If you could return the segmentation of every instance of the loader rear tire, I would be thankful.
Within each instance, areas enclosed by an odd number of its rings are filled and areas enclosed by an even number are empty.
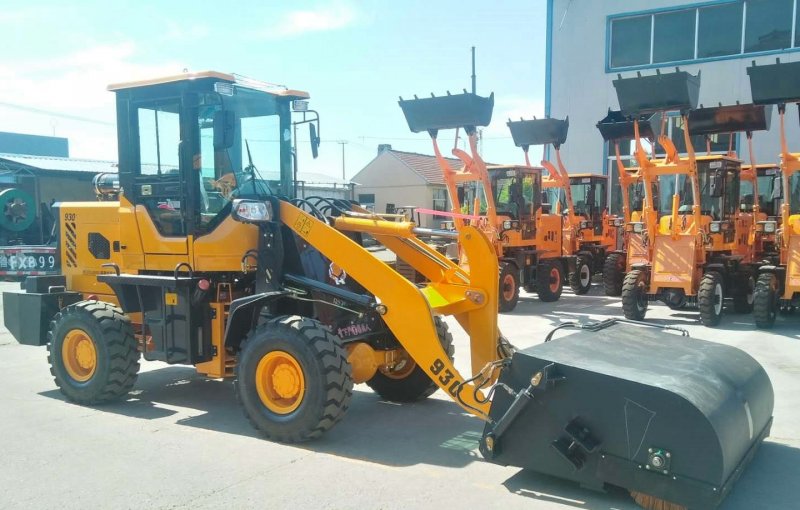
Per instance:
[[[723,277],[718,271],[710,271],[703,276],[698,291],[697,298],[698,308],[700,312],[700,320],[703,325],[708,327],[712,327],[716,326],[720,323],[724,306],[724,296]]]
[[[644,320],[648,306],[648,297],[646,275],[641,269],[635,269],[626,274],[624,281],[621,294],[624,317],[629,320],[635,320],[639,321]]]
[[[260,325],[250,333],[242,345],[237,364],[235,387],[237,397],[245,415],[252,425],[270,440],[288,443],[302,442],[319,437],[342,419],[351,401],[353,385],[350,365],[340,339],[315,320],[299,316],[282,316]]]
[[[514,264],[506,263],[501,266],[499,277],[499,281],[498,308],[500,313],[513,311],[518,303],[519,295],[519,272]]]
[[[778,306],[779,294],[777,277],[773,274],[769,273],[762,273],[759,277],[756,283],[754,294],[754,308],[753,310],[756,327],[764,329],[770,329],[774,326],[778,311]]]
[[[611,253],[605,259],[603,269],[603,278],[605,295],[616,297],[621,296],[624,277],[625,275],[625,267],[626,259],[624,255],[620,253]]]
[[[753,276],[748,274],[739,275],[742,281],[742,282],[734,292],[733,297],[733,306],[735,313],[742,314],[750,313],[753,311],[755,294],[755,280]]]
[[[576,295],[585,295],[591,289],[592,279],[592,261],[589,255],[578,255],[576,262],[576,270],[570,273],[568,278],[570,287]]]
[[[433,382],[425,372],[413,360],[409,359],[406,366],[399,372],[395,374],[379,370],[366,384],[384,399],[393,402],[412,402],[424,399],[433,394],[438,388],[437,384]],[[454,352],[453,339],[446,323],[439,317],[435,317],[434,321],[439,342],[451,361],[454,359]]]
[[[646,510],[687,510],[687,507],[646,494],[639,492],[631,491],[630,493],[637,505]]]
[[[129,318],[117,307],[109,303],[91,300],[79,302],[69,306],[59,312],[52,321],[48,335],[48,359],[56,384],[68,400],[79,404],[90,405],[107,403],[120,399],[130,391],[137,378],[140,356]]]
[[[543,260],[537,268],[536,291],[541,302],[554,302],[559,300],[563,290],[563,267],[560,261],[556,260]]]

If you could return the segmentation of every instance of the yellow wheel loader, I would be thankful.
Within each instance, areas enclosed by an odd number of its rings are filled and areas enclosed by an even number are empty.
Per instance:
[[[634,264],[647,263],[648,254],[642,220],[645,204],[657,194],[657,183],[653,183],[650,193],[645,193],[643,176],[638,166],[626,166],[621,158],[620,142],[633,140],[636,135],[634,128],[634,122],[618,111],[609,110],[608,115],[599,121],[597,126],[605,142],[614,144],[615,158],[621,197],[622,218],[614,217],[608,221],[614,221],[616,225],[624,224],[621,248],[611,252],[607,255],[603,269],[603,281],[605,294],[609,296],[621,296],[624,278]],[[660,114],[641,116],[637,121],[640,136],[648,140],[652,146],[657,138],[655,134],[660,122]],[[654,204],[650,203],[651,210]]]
[[[67,399],[88,406],[125,398],[135,383],[141,359],[192,366],[210,378],[235,378],[235,393],[249,421],[271,441],[296,442],[317,438],[341,420],[351,401],[353,383],[365,382],[386,399],[405,402],[426,397],[437,388],[487,425],[478,447],[488,461],[536,470],[598,488],[608,483],[629,489],[647,508],[716,506],[726,495],[771,428],[773,389],[761,365],[734,347],[690,339],[657,328],[604,321],[524,350],[515,350],[497,329],[498,263],[494,244],[475,226],[465,225],[456,233],[418,228],[414,222],[387,220],[347,201],[292,197],[292,104],[308,94],[222,73],[203,72],[115,86],[119,137],[119,186],[110,186],[116,200],[58,204],[58,239],[61,275],[27,278],[22,291],[3,293],[5,326],[20,343],[47,347],[54,380]],[[359,240],[367,233],[425,276],[426,283],[417,286],[364,249]],[[452,339],[441,317],[451,315],[470,335],[471,375],[463,376],[453,365]],[[469,260],[469,269],[461,268],[420,240],[418,234],[456,237]],[[259,168],[278,172],[280,182],[262,178]],[[259,147],[257,140],[280,140]]]
[[[412,133],[428,132],[447,187],[452,207],[451,215],[457,231],[468,224],[477,225],[493,243],[500,265],[499,289],[499,311],[511,312],[517,306],[520,285],[530,292],[535,292],[542,302],[553,302],[560,298],[567,274],[574,270],[575,260],[573,255],[563,253],[561,219],[558,215],[544,213],[541,206],[542,176],[541,169],[521,166],[487,166],[478,152],[476,127],[489,125],[492,116],[494,96],[486,98],[465,92],[460,94],[406,100],[400,99],[400,105]],[[438,140],[439,130],[454,129],[457,144],[459,131],[462,127],[467,135],[470,148],[470,155],[455,146],[451,153],[465,164],[460,170],[454,172],[440,152]],[[462,196],[466,196],[465,189],[473,191],[473,203],[462,203]],[[469,265],[469,259],[462,257],[462,264]]]
[[[575,294],[582,295],[590,292],[593,275],[602,272],[608,253],[619,249],[623,224],[621,220],[609,214],[608,205],[608,181],[606,176],[595,174],[569,174],[561,159],[560,148],[566,140],[569,124],[568,119],[539,119],[512,121],[507,122],[515,144],[524,150],[526,166],[530,166],[529,149],[531,145],[553,146],[556,158],[556,165],[546,159],[541,162],[542,168],[547,170],[548,174],[542,187],[553,191],[549,194],[551,201],[556,201],[556,211],[563,213],[564,221],[562,252],[567,256],[575,256],[575,269],[568,274],[569,285]]]
[[[636,155],[645,184],[645,193],[651,193],[656,182],[659,196],[645,202],[641,231],[645,231],[649,261],[632,265],[623,282],[622,300],[625,317],[634,320],[643,320],[650,300],[660,300],[672,308],[681,308],[687,304],[696,304],[700,312],[700,322],[707,326],[716,326],[720,322],[726,298],[731,297],[737,310],[742,312],[752,301],[753,291],[750,284],[762,261],[755,260],[750,236],[751,226],[740,213],[739,179],[742,162],[728,155],[696,156],[691,139],[692,117],[697,123],[697,134],[724,133],[765,129],[768,124],[767,112],[762,106],[742,105],[695,110],[699,89],[700,78],[681,71],[671,73],[618,79],[614,81],[622,112],[634,118]],[[680,110],[687,156],[681,156],[672,141],[662,134],[658,140],[667,155],[662,159],[650,160],[642,147],[636,119],[640,114]],[[659,202],[657,211],[650,205]]]
[[[768,105],[777,104],[780,121],[780,139],[781,143],[780,174],[773,176],[770,199],[782,199],[778,218],[769,218],[758,222],[758,231],[768,236],[773,234],[779,252],[775,263],[762,266],[756,283],[754,313],[756,325],[761,328],[773,328],[779,310],[790,311],[800,304],[800,154],[789,151],[785,130],[786,103],[800,103],[800,88],[797,81],[800,77],[800,65],[796,63],[783,63],[779,61],[770,65],[753,65],[747,69],[754,103]]]

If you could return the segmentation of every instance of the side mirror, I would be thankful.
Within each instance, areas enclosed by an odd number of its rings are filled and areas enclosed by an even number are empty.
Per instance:
[[[235,138],[236,122],[236,117],[235,112],[226,110],[221,110],[214,113],[213,126],[213,145],[215,150],[227,149],[233,146]]]
[[[783,198],[782,177],[779,175],[773,178],[773,182],[771,198],[772,200],[781,199]]]
[[[318,156],[318,151],[320,143],[320,138],[318,137],[316,127],[313,122],[309,124],[309,134],[311,146],[312,155],[315,160]]]

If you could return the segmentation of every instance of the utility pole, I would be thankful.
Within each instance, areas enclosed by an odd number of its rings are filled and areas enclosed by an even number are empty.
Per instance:
[[[345,170],[345,145],[349,142],[346,140],[341,140],[337,142],[337,143],[341,145],[342,149],[342,178],[345,182],[346,181]]]
[[[475,59],[475,47],[473,46],[471,47],[472,67],[471,83],[472,87],[472,94],[476,94],[476,75],[475,68],[476,70]]]

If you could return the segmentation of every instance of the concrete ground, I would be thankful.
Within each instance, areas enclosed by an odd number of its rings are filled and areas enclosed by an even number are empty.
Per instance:
[[[636,508],[624,491],[592,492],[565,481],[483,462],[476,448],[483,423],[465,414],[439,391],[432,399],[407,406],[383,402],[364,385],[357,386],[348,416],[321,440],[300,446],[278,445],[259,438],[239,411],[230,381],[209,381],[195,375],[193,368],[144,363],[135,390],[127,401],[92,409],[67,403],[56,388],[48,371],[45,348],[21,346],[3,328],[0,334],[0,508],[303,508],[326,509],[461,508],[550,509],[581,508],[600,510]],[[697,324],[696,311],[673,312],[660,305],[652,305],[648,319],[684,326],[692,336],[733,345],[746,350],[765,366],[773,382],[776,396],[773,432],[722,507],[727,510],[798,508],[795,485],[800,477],[800,316],[779,319],[778,327],[768,332],[756,330],[748,316],[726,315],[720,328],[707,329]],[[520,348],[541,342],[547,331],[564,320],[587,320],[622,315],[618,299],[604,297],[597,287],[587,296],[566,295],[556,304],[545,304],[525,294],[515,312],[500,318],[503,333]],[[466,372],[469,365],[467,338],[451,320],[456,343],[457,366]],[[0,284],[0,290],[16,289],[16,284]]]

